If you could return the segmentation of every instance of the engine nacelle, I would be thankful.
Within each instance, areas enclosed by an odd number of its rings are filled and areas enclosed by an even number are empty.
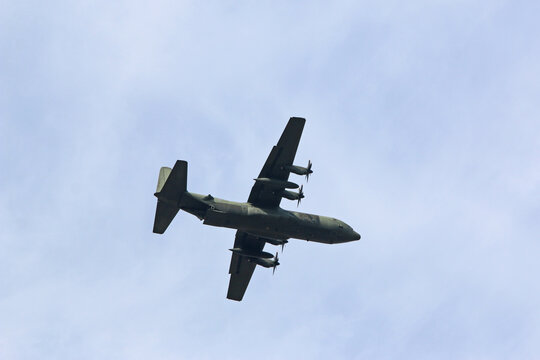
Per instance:
[[[272,238],[267,236],[254,233],[249,233],[250,235],[255,237],[259,240],[261,240],[267,243],[278,246],[283,246],[283,245],[288,243],[288,240],[284,239]]]
[[[281,180],[268,178],[256,178],[255,181],[271,187],[278,188],[286,188],[295,189],[299,187],[299,185],[295,183],[288,181]]]
[[[274,272],[277,266],[281,264],[279,262],[277,258],[277,257],[272,259],[252,258],[251,258],[246,259],[250,262],[256,263],[258,265],[262,266],[266,268],[274,268]]]
[[[282,194],[280,195],[283,197],[290,200],[298,200],[304,197],[303,193],[299,193],[286,190],[283,190]]]
[[[232,248],[234,249],[229,249],[229,250],[238,255],[247,257],[251,258],[264,259],[269,259],[274,257],[273,255],[267,252],[262,251],[258,252],[246,250],[247,249],[237,248]]]
[[[307,175],[308,173],[308,169],[304,167],[295,165],[290,165],[292,166],[285,166],[284,169],[295,174],[300,175]]]
[[[284,166],[283,169],[295,174],[300,175],[305,175],[307,180],[308,178],[309,180],[309,175],[313,173],[311,169],[312,165],[311,161],[308,161],[308,163],[307,167],[298,166],[296,165]]]

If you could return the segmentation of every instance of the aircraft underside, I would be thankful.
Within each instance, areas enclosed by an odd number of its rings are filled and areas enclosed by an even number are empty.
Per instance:
[[[307,177],[313,173],[311,160],[306,167],[292,164],[306,119],[293,117],[289,121],[278,142],[272,149],[252,188],[247,203],[241,203],[218,199],[210,195],[201,195],[187,192],[187,162],[179,159],[173,168],[162,167],[159,174],[157,189],[155,195],[158,199],[155,216],[153,232],[162,235],[180,210],[193,214],[207,225],[236,229],[234,245],[230,250],[232,254],[229,270],[230,278],[227,299],[241,301],[254,271],[257,265],[275,270],[279,264],[277,252],[275,256],[262,250],[267,243],[283,247],[289,238],[293,238],[330,244],[347,242],[360,239],[360,235],[344,222],[334,218],[285,210],[280,207],[282,198],[294,201],[299,205],[304,196],[303,187],[288,180],[291,173]],[[287,190],[298,188],[298,192]]]

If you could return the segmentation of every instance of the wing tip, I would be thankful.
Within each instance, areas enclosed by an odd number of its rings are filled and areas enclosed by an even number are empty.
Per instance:
[[[241,302],[243,298],[243,296],[239,297],[235,297],[234,295],[229,295],[228,293],[227,298],[227,299],[239,302]]]
[[[294,116],[289,118],[289,123],[294,123],[303,124],[301,125],[305,124],[306,120],[306,119],[302,117],[298,117]]]

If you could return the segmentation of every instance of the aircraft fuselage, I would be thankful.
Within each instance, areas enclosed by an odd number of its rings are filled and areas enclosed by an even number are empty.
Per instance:
[[[197,216],[207,225],[237,229],[258,236],[274,239],[283,239],[293,238],[329,244],[346,242],[360,239],[360,235],[344,222],[335,218],[285,210],[279,207],[269,208],[261,208],[248,203],[234,202],[198,194],[186,192],[180,204],[181,209]],[[198,203],[207,205],[203,208],[194,205]]]

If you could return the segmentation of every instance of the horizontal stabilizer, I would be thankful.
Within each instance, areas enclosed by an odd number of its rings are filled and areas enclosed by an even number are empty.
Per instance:
[[[160,201],[158,201],[155,217],[153,232],[159,234],[163,234],[166,230],[178,212],[179,208],[173,205]]]
[[[186,192],[187,184],[187,162],[185,161],[178,160],[175,164],[172,170],[166,167],[161,168],[158,180],[157,191],[155,195],[158,199],[155,216],[153,232],[160,234],[164,233],[172,221],[179,210],[179,205],[182,195]]]

